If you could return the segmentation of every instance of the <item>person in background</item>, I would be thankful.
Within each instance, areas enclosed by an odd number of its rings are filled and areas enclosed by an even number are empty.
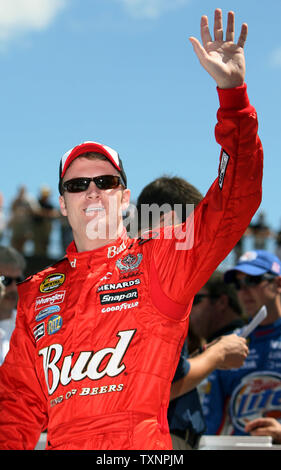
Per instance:
[[[174,450],[189,450],[197,448],[201,437],[205,429],[205,422],[196,386],[204,380],[206,376],[219,367],[225,368],[242,365],[248,351],[245,339],[232,335],[227,338],[222,338],[215,344],[209,346],[208,350],[196,358],[189,358],[188,340],[184,343],[171,388],[170,403],[168,410],[168,419]],[[186,218],[189,211],[197,206],[203,198],[202,194],[191,184],[184,179],[176,176],[170,177],[165,175],[156,179],[144,187],[139,196],[136,205],[138,217],[139,235],[149,229],[153,232],[158,227],[182,223]],[[219,286],[214,286],[214,282],[208,281],[218,296],[218,292],[228,300],[224,302],[225,308],[221,315],[227,315],[226,322],[238,317],[234,310],[241,312],[241,308],[238,303],[236,292],[224,284],[223,278],[219,277]],[[190,317],[190,323],[195,315],[192,311],[197,307],[193,306]],[[229,302],[234,307],[228,307],[231,312],[227,312],[226,306]],[[202,294],[196,294],[194,300],[201,299]],[[154,210],[153,217],[148,217],[148,213]],[[145,226],[143,221],[149,221],[149,226]],[[203,314],[202,322],[207,321]]]
[[[8,228],[11,230],[10,243],[15,249],[21,253],[24,253],[25,243],[28,241],[33,239],[33,228],[32,223],[33,215],[36,205],[35,201],[28,195],[26,187],[23,185],[19,187],[18,192],[14,200],[12,201],[10,209],[10,215],[8,223]]]
[[[254,242],[254,249],[256,250],[261,249],[266,250],[267,248],[267,244],[269,239],[273,234],[266,222],[266,217],[265,213],[261,211],[257,216],[257,218],[256,222],[252,221],[249,227],[249,231],[252,236],[253,236]]]
[[[275,438],[274,433],[270,431],[271,427],[267,426],[268,418],[275,418],[280,424],[281,420],[281,404],[280,399],[281,389],[281,261],[274,254],[264,250],[255,250],[244,253],[236,265],[225,273],[225,282],[233,284],[237,291],[239,300],[249,321],[255,316],[263,305],[267,310],[267,316],[257,328],[247,337],[249,353],[242,368],[227,371],[217,370],[209,376],[207,391],[204,396],[203,407],[207,425],[207,434],[245,435],[249,433],[254,434],[256,428],[269,433]]]
[[[52,226],[53,220],[60,216],[59,212],[54,206],[50,199],[51,193],[51,189],[47,186],[42,186],[40,189],[40,194],[37,203],[37,207],[33,215],[33,229],[34,251],[34,256],[40,256],[44,257],[48,255],[48,248],[51,234],[52,230]]]
[[[281,444],[281,425],[280,420],[278,420],[273,417],[260,417],[262,418],[257,418],[251,421],[245,425],[245,432],[246,432],[253,436],[271,436],[274,444]]]
[[[224,276],[223,272],[215,271],[205,285],[199,290],[194,299],[192,310],[190,317],[190,326],[193,332],[200,338],[202,342],[201,346],[207,343],[211,343],[214,339],[227,334],[233,331],[237,328],[241,328],[245,324],[245,320],[243,316],[243,310],[238,298],[237,293],[233,285],[228,284],[224,282]]]
[[[17,283],[22,281],[24,278],[24,272],[26,267],[26,263],[24,257],[12,247],[0,246],[0,276],[2,291],[2,296],[0,302],[0,364],[2,364],[9,349],[10,338],[15,326],[17,301],[18,301]]]

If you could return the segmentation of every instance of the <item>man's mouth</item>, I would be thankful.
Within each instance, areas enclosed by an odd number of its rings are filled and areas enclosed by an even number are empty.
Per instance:
[[[95,214],[99,214],[105,210],[104,207],[98,206],[91,206],[84,209],[85,214],[88,216]]]

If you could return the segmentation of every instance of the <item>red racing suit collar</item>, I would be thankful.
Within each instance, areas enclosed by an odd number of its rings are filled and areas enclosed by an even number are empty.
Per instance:
[[[131,244],[131,240],[128,236],[126,229],[124,228],[122,233],[120,237],[113,243],[112,242],[104,246],[97,249],[88,251],[78,252],[74,241],[71,242],[66,251],[66,256],[72,268],[79,268],[84,267],[86,263],[89,267],[97,264],[99,261],[104,262],[104,259],[109,259],[113,258],[124,251]]]

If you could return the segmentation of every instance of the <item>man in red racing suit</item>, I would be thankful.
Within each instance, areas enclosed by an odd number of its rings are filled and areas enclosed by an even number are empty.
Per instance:
[[[65,258],[19,285],[19,301],[16,327],[11,340],[10,350],[0,371],[0,449],[33,449],[43,429],[48,429],[47,449],[139,449],[172,449],[167,421],[170,387],[188,326],[188,317],[194,296],[241,237],[258,207],[261,199],[262,149],[257,133],[257,121],[256,112],[249,102],[243,81],[233,86],[221,86],[218,90],[220,106],[216,128],[216,140],[222,146],[219,175],[202,201],[183,225],[150,233],[147,238],[130,239],[124,229],[118,238],[92,250],[79,249],[80,240],[74,231],[74,241],[69,247]],[[123,173],[122,167],[108,156],[108,148],[98,144],[87,143],[73,149],[67,157],[77,158],[77,149],[98,148],[111,162],[102,162]],[[243,25],[238,43],[240,55],[243,51]],[[219,30],[221,11],[216,9],[215,20]],[[192,41],[198,56],[202,53],[194,37]],[[202,19],[202,27],[206,32],[206,20]],[[182,232],[187,232],[183,241],[180,237]],[[230,25],[233,18],[230,12],[228,21]]]

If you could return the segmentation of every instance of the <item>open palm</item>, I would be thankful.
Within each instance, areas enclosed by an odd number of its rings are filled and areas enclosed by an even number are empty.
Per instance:
[[[201,64],[215,80],[220,88],[230,88],[242,85],[245,78],[245,61],[243,48],[247,37],[248,27],[243,23],[238,41],[234,44],[234,13],[229,11],[228,16],[227,27],[225,41],[223,38],[222,13],[220,9],[215,9],[214,32],[214,41],[212,38],[209,30],[208,19],[205,15],[201,19],[201,34],[202,44],[194,37],[189,38],[193,46],[199,60]]]

